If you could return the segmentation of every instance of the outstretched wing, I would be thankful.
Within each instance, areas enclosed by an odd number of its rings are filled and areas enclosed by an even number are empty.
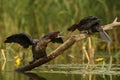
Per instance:
[[[31,46],[33,43],[31,38],[27,35],[23,33],[18,33],[20,34],[15,34],[8,37],[6,39],[4,42],[7,43],[13,43],[11,42],[17,43],[24,47],[24,48],[28,48],[30,44]]]
[[[58,31],[54,31],[56,32],[51,32],[45,35],[43,38],[47,39],[51,39],[51,42],[56,43],[54,42],[59,43],[63,43],[62,37],[60,36],[60,32]]]
[[[63,43],[63,39],[61,37],[59,38],[53,38],[52,37],[51,42],[56,43],[54,42],[59,43]]]

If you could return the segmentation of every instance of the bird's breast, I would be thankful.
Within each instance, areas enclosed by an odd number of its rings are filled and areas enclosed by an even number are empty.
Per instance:
[[[43,45],[37,44],[32,47],[32,52],[36,54],[39,53],[40,53],[46,50],[46,45]]]

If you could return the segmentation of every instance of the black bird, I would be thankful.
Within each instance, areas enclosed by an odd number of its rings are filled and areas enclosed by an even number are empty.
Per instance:
[[[83,31],[89,34],[96,33],[94,32],[99,32],[102,39],[104,40],[111,41],[111,39],[108,34],[104,31],[100,25],[100,19],[99,19],[96,17],[92,16],[88,16],[88,17],[83,18],[79,23],[75,24],[68,28],[68,31],[71,32],[75,31],[77,28],[79,31]]]
[[[29,48],[27,47],[32,46],[33,60],[29,63],[32,63],[36,60],[40,58],[46,57],[47,56],[46,51],[47,44],[50,42],[55,43],[55,42],[58,43],[63,43],[63,41],[61,37],[60,36],[60,32],[58,31],[54,32],[51,32],[43,36],[42,38],[38,39],[33,39],[29,36],[23,33],[15,34],[8,37],[7,38],[4,42],[7,43],[12,43],[12,42],[20,44],[22,46],[24,47],[22,48]]]

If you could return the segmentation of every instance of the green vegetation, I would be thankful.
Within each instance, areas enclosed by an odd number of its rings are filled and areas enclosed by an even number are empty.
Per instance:
[[[68,27],[77,22],[84,17],[89,16],[91,15],[96,16],[102,19],[101,24],[105,24],[110,23],[116,18],[114,17],[118,17],[118,21],[120,21],[120,12],[119,7],[120,5],[119,0],[70,0],[9,0],[0,0],[0,48],[4,50],[7,60],[9,61],[15,57],[15,56],[19,55],[23,61],[30,61],[31,57],[31,49],[24,49],[20,46],[16,44],[4,44],[3,42],[7,36],[17,33],[22,32],[26,33],[36,38],[40,37],[46,33],[50,32],[51,31],[59,31],[63,32],[62,36],[63,34],[64,41],[68,39],[69,35],[65,35],[69,33],[66,31]],[[105,58],[106,62],[109,62],[110,58],[111,55],[113,59],[112,59],[114,63],[119,63],[120,49],[120,41],[119,36],[120,32],[119,30],[120,28],[114,29],[115,30],[108,31],[113,41],[110,46],[106,46],[109,45],[105,42],[101,42],[99,36],[98,38],[98,34],[93,35],[92,38],[92,45],[95,51],[95,54],[94,54],[96,58],[101,57]],[[82,63],[82,47],[87,44],[87,38],[86,40],[77,42],[70,48],[64,52],[64,54],[58,57],[54,60],[49,63]],[[47,49],[48,54],[60,45],[56,44],[53,44],[51,43]],[[80,33],[77,31],[73,33],[72,34],[72,35]],[[2,59],[3,59],[1,54],[0,54],[0,61]],[[109,50],[111,54],[108,53]]]

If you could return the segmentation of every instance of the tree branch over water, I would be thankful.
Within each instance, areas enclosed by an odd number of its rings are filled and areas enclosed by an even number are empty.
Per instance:
[[[16,71],[23,72],[31,70],[34,68],[46,63],[52,60],[61,54],[63,54],[63,52],[73,45],[76,41],[79,41],[88,37],[88,35],[84,33],[76,35],[71,36],[69,39],[68,39],[61,45],[56,49],[53,51],[46,57],[41,58],[35,61],[34,63],[26,65],[20,68],[16,69]],[[120,26],[120,22],[117,22],[117,18],[115,18],[115,19],[112,23],[105,25],[102,26],[104,30],[110,30],[114,28],[116,26]]]

